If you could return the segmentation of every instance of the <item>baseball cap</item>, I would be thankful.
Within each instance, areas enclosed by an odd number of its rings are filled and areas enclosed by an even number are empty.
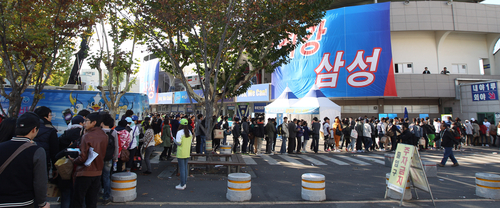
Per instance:
[[[122,120],[118,122],[118,126],[125,127],[127,126],[127,121],[126,120]]]
[[[32,129],[35,127],[39,127],[40,125],[40,119],[38,115],[32,112],[28,112],[26,113],[25,113],[18,118],[16,122],[16,128],[21,129]]]
[[[134,115],[130,118],[134,121],[137,121],[138,120],[138,116]]]
[[[84,123],[84,118],[82,116],[78,115],[76,116],[71,119],[71,123],[73,124],[77,124]]]
[[[127,123],[132,123],[133,121],[134,120],[130,117],[126,117],[125,119]]]
[[[180,124],[183,125],[187,125],[188,124],[188,120],[184,118],[180,120]]]

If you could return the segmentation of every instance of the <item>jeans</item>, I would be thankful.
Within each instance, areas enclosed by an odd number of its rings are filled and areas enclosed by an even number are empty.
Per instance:
[[[61,197],[60,208],[70,208],[71,198],[72,193],[72,189],[70,188],[66,188],[68,189],[60,189],[61,193]]]
[[[199,153],[204,154],[206,153],[206,136],[204,135],[200,135],[200,145],[198,151],[197,149],[197,153],[199,150]]]
[[[346,147],[346,152],[350,147],[351,151],[354,151],[357,141],[357,138],[351,137],[351,141],[349,145]]]
[[[243,137],[242,148],[242,153],[247,153],[247,149],[249,140],[248,134],[241,134],[242,139]]]
[[[151,147],[147,147],[145,152],[144,161],[146,165],[147,170],[145,170],[151,172],[152,168],[151,169],[150,156],[154,150],[154,146],[149,146]]]
[[[482,134],[481,132],[480,137],[480,141],[479,139],[480,143],[481,144],[488,144],[488,143],[487,139],[486,134]]]
[[[364,137],[362,135],[358,135],[358,137],[356,141],[356,150],[362,150],[362,146],[364,142]]]
[[[287,138],[286,136],[282,136],[282,142],[280,152],[281,153],[283,154],[286,153],[286,146]]]
[[[110,198],[111,188],[111,180],[110,176],[112,165],[112,160],[107,160],[109,161],[104,161],[104,164],[102,172],[102,186],[104,191],[103,192],[103,199],[106,200]]]
[[[70,207],[75,208],[81,208],[85,205],[86,208],[96,208],[97,204],[98,194],[100,186],[101,176],[89,177],[81,176],[75,178],[74,194],[72,202]]]
[[[186,184],[187,180],[187,176],[189,171],[188,168],[188,159],[190,158],[178,158],[178,162],[180,177],[180,185],[183,186]]]
[[[312,138],[313,147],[313,151],[316,153],[318,152],[319,146],[319,135],[315,134],[314,134]]]
[[[368,152],[372,145],[372,138],[370,137],[364,137],[364,142],[365,150]]]
[[[272,150],[274,153],[276,144],[277,135],[273,135],[275,136],[272,138],[271,137],[272,143]]]
[[[454,156],[453,151],[453,147],[444,147],[445,150],[443,160],[442,158],[441,164],[445,165],[448,159],[448,157],[451,159],[454,164],[458,164],[458,162]]]

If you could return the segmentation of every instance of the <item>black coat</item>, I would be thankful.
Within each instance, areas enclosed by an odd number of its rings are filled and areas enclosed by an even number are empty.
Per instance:
[[[63,150],[67,148],[72,143],[79,140],[83,134],[82,128],[74,128],[64,131],[64,132],[59,138],[59,150]]]
[[[408,130],[403,131],[400,136],[401,141],[405,144],[414,145],[414,138],[413,140],[414,135],[407,129]]]
[[[441,131],[441,133],[440,133],[442,141],[441,146],[446,147],[453,147],[454,143],[455,145],[455,139],[452,133],[449,129],[449,128],[444,129],[446,130]]]

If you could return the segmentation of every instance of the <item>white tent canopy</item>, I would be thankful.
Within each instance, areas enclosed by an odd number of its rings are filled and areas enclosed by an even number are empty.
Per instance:
[[[310,115],[319,115],[318,120],[322,121],[324,117],[329,117],[332,121],[337,115],[340,119],[341,113],[341,107],[329,99],[318,89],[316,85],[313,85],[308,93],[298,102],[291,106],[294,112],[290,114],[309,115],[307,120],[310,120]],[[302,118],[302,116],[298,116],[296,117]]]
[[[286,110],[299,101],[299,100],[295,94],[291,91],[289,87],[286,87],[282,94],[271,103],[265,107],[265,111],[266,115],[265,116],[267,122],[267,118],[275,118],[277,115],[277,113],[281,113],[286,114]]]

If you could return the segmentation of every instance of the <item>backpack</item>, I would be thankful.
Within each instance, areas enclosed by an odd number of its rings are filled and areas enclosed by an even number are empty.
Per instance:
[[[386,132],[387,136],[392,137],[394,136],[394,133],[392,129],[392,126],[389,127],[388,125]]]
[[[277,129],[279,135],[280,133],[280,135],[284,134],[282,126],[284,124],[280,124]]]
[[[342,131],[339,130],[339,128],[338,126],[335,130],[335,134],[339,136],[341,136],[343,134]]]
[[[108,137],[108,144],[106,148],[106,152],[104,158],[105,161],[109,161],[109,160],[113,159],[115,149],[115,145],[114,138],[112,135],[112,131],[108,131],[110,132],[106,132],[106,133]]]
[[[120,159],[124,162],[128,162],[130,158],[130,153],[128,149],[128,148],[133,141],[133,139],[127,146],[126,143],[122,146],[120,146],[121,150],[120,155]],[[122,145],[121,142],[122,138],[128,138],[130,134],[127,130],[120,130],[122,131],[117,131],[118,136],[119,140],[119,145]]]

